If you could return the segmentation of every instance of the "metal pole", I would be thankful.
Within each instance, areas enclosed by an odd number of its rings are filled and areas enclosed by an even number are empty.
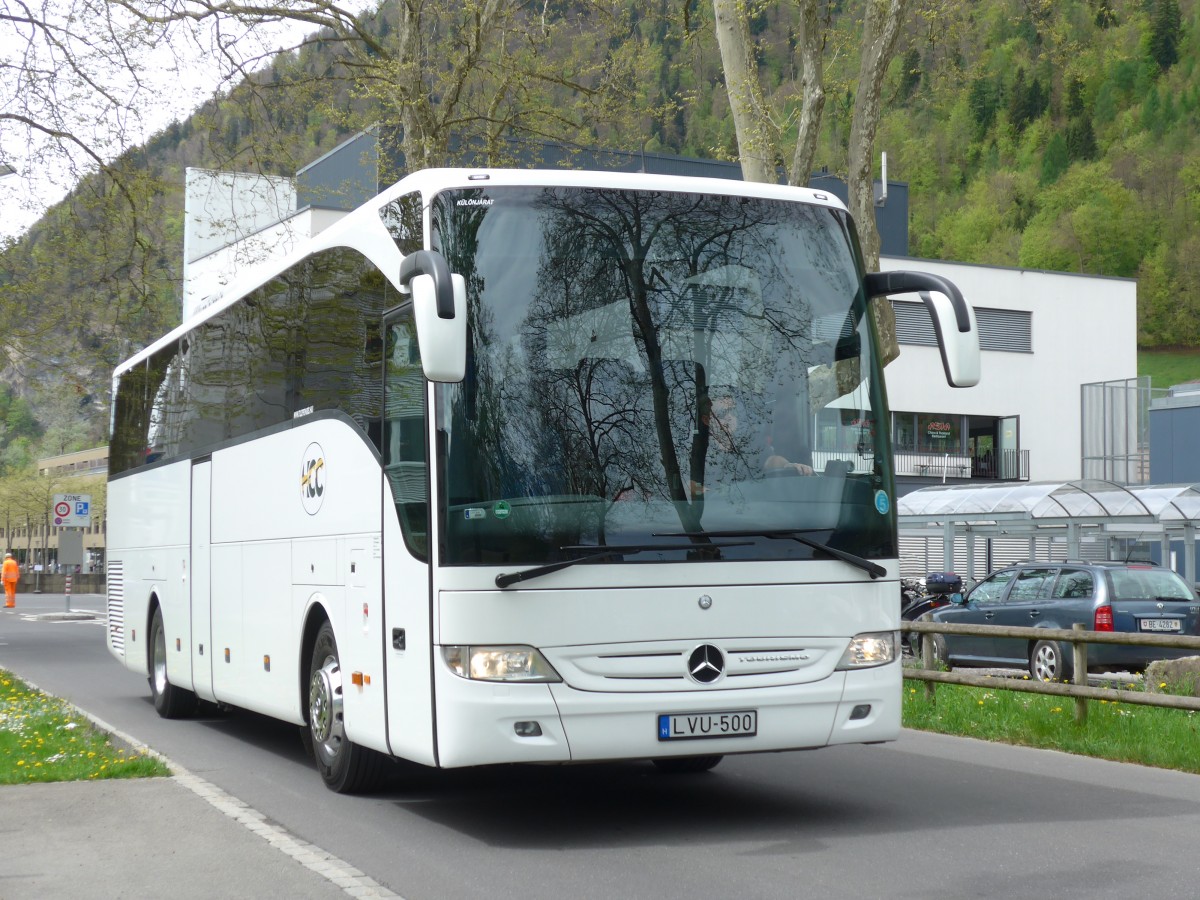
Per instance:
[[[1077,559],[1081,557],[1079,524],[1071,521],[1067,526],[1067,557],[1073,559]]]
[[[1184,525],[1185,578],[1190,586],[1195,587],[1196,581],[1196,528],[1194,522],[1188,521]]]
[[[40,576],[45,565],[45,537],[43,531],[43,548],[41,562],[35,564],[35,585],[34,594],[41,594],[40,583]],[[32,537],[31,539],[31,547],[32,545]]]

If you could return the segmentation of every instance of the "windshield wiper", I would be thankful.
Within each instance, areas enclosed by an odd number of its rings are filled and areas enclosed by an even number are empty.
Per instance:
[[[653,535],[659,537],[741,537],[758,536],[770,539],[790,539],[827,554],[865,571],[874,579],[885,576],[888,572],[883,566],[852,553],[822,543],[803,536],[803,532],[817,529],[765,529],[761,530],[742,530],[660,533]]]
[[[577,564],[595,562],[615,557],[619,558],[642,552],[692,550],[714,547],[719,548],[741,546],[747,546],[750,542],[730,542],[718,544],[707,543],[698,545],[693,543],[673,545],[615,545],[602,548],[598,545],[571,545],[558,548],[563,552],[602,549],[602,552],[538,566],[518,572],[502,573],[496,576],[495,582],[498,588],[505,588],[513,584],[555,572]]]

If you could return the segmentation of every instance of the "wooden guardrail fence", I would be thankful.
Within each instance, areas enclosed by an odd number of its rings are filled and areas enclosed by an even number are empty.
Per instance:
[[[1086,721],[1088,699],[1188,710],[1200,710],[1200,697],[1187,697],[1139,691],[1093,687],[1087,681],[1087,645],[1092,644],[1117,644],[1193,650],[1200,656],[1200,637],[1192,636],[1090,631],[1078,624],[1072,630],[1062,629],[955,624],[926,621],[901,622],[901,630],[906,633],[996,636],[1033,640],[1055,640],[1073,644],[1073,683],[1059,683],[937,670],[931,641],[922,641],[922,668],[904,667],[904,678],[925,682],[926,697],[933,701],[936,683],[1005,689],[1022,692],[1075,698],[1075,719],[1080,722]]]

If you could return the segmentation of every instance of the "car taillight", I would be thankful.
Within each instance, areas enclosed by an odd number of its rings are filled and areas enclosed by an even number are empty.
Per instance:
[[[1093,630],[1099,632],[1112,632],[1114,629],[1113,614],[1111,606],[1101,606],[1095,610],[1094,617],[1094,626]]]

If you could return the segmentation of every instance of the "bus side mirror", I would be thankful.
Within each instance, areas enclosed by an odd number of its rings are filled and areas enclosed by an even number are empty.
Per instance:
[[[438,290],[432,275],[417,275],[409,282],[413,300],[414,317],[424,376],[431,382],[460,383],[465,377],[467,332],[466,325],[466,289],[464,276],[453,274],[449,279],[454,312],[453,318],[444,318],[439,315]]]
[[[460,275],[452,275],[444,257],[435,251],[420,250],[406,256],[400,266],[400,282],[402,289],[412,293],[414,316],[424,375],[429,381],[449,383],[461,382],[465,375],[466,349],[466,298],[465,279]]]
[[[971,387],[979,382],[981,368],[978,330],[973,308],[967,304],[958,288],[947,279],[928,273],[899,271],[867,274],[864,279],[864,287],[868,298],[881,295],[917,292],[928,310],[935,330],[948,384],[953,387]]]

